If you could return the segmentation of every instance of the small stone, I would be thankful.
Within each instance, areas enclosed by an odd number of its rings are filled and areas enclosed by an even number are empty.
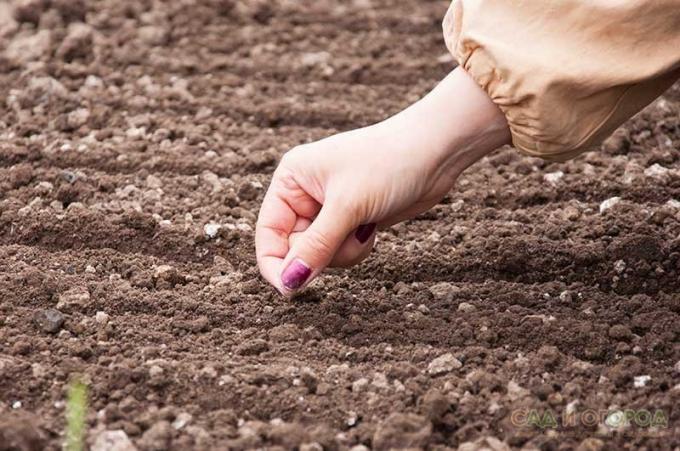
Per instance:
[[[447,373],[454,370],[462,367],[462,363],[457,359],[450,353],[446,353],[432,360],[428,366],[428,373],[432,375],[438,375]]]
[[[649,167],[644,171],[645,176],[658,179],[661,179],[667,176],[669,172],[669,169],[662,166],[656,163]]]
[[[68,128],[73,130],[78,128],[86,124],[90,116],[90,111],[86,108],[78,108],[68,114],[66,120]]]
[[[22,402],[20,401],[16,401],[12,403],[12,409],[20,409],[22,406]]]
[[[357,393],[359,393],[363,391],[367,388],[369,384],[369,380],[366,378],[362,378],[355,380],[352,384],[352,392]]]
[[[436,284],[429,287],[429,290],[433,295],[436,300],[442,300],[450,298],[461,290],[458,287],[448,282],[441,282]]]
[[[356,426],[359,420],[359,417],[357,413],[353,411],[349,411],[348,414],[346,421],[347,426],[352,427]]]
[[[149,367],[149,376],[153,378],[161,375],[164,373],[164,369],[161,366],[157,365],[153,365]]]
[[[213,223],[209,223],[204,226],[204,232],[207,237],[211,239],[216,237],[221,229],[221,225]]]
[[[610,209],[619,203],[620,203],[621,199],[620,197],[613,197],[608,199],[607,199],[600,204],[599,209],[600,214],[601,214]]]
[[[651,376],[647,375],[642,375],[638,376],[634,376],[634,387],[637,388],[641,388],[646,386],[651,380]]]
[[[57,305],[57,309],[60,309],[64,307],[79,306],[85,306],[89,304],[90,300],[90,295],[89,291],[87,287],[81,286],[76,287],[72,288],[63,293],[59,294],[59,299]]]
[[[570,221],[575,221],[579,219],[581,215],[581,211],[577,208],[573,206],[568,206],[564,208],[563,212],[564,218]]]
[[[168,40],[169,35],[166,29],[159,26],[147,25],[139,28],[137,31],[139,39],[145,43],[151,46],[161,46],[166,44]]]
[[[108,323],[109,319],[110,318],[108,314],[102,311],[97,311],[95,315],[95,321],[99,324],[100,324],[104,325]]]
[[[560,301],[564,302],[569,303],[572,301],[572,296],[570,292],[566,290],[562,292],[561,292],[559,296]]]
[[[60,330],[65,321],[65,317],[62,313],[55,309],[47,309],[36,312],[34,316],[34,322],[44,331],[48,333],[55,333]]]
[[[87,273],[91,273],[92,274],[96,273],[96,269],[91,265],[87,265],[85,269],[86,274]]]
[[[517,383],[512,380],[507,383],[507,393],[508,397],[511,401],[515,401],[522,398],[526,397],[530,394],[529,390],[522,387]]]
[[[680,359],[674,366],[674,371],[676,374],[680,374]]]
[[[323,64],[327,64],[331,58],[331,53],[324,51],[319,52],[310,52],[302,54],[301,61],[302,65],[307,67],[319,65]]]
[[[428,314],[430,313],[430,309],[424,304],[420,304],[417,308],[418,311],[424,314]]]
[[[133,444],[126,433],[122,430],[108,430],[99,433],[97,436],[91,449],[93,451],[136,451],[137,449]]]
[[[193,419],[192,415],[186,412],[181,412],[183,413],[178,414],[174,421],[172,423],[172,427],[177,430],[181,429],[185,426]]]
[[[624,272],[626,268],[626,262],[623,260],[617,260],[614,265],[614,271],[618,274],[620,274]]]
[[[544,174],[543,179],[548,183],[552,185],[557,185],[559,181],[563,178],[564,174],[562,171],[555,171],[557,172],[548,173]]]
[[[466,302],[461,302],[458,306],[458,311],[460,311],[466,313],[471,313],[475,311],[476,311],[476,306],[470,303]]]

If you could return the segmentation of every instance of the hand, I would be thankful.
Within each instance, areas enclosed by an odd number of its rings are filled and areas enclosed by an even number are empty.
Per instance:
[[[438,203],[448,192],[461,172],[470,165],[499,146],[510,142],[510,136],[504,116],[484,92],[461,68],[455,70],[427,96],[399,114],[372,126],[339,134],[314,143],[299,146],[286,153],[274,174],[260,211],[256,229],[257,260],[262,275],[283,294],[289,294],[305,286],[327,266],[350,266],[363,260],[370,252],[374,243],[376,230],[416,216]]]

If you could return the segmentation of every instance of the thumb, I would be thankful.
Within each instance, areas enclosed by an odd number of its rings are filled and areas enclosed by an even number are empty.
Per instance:
[[[340,207],[337,202],[326,202],[322,207],[318,215],[307,229],[296,239],[283,262],[283,270],[281,274],[281,284],[285,291],[290,292],[300,289],[320,273],[325,267],[329,265],[338,250],[347,237],[359,224],[354,215],[345,208]]]

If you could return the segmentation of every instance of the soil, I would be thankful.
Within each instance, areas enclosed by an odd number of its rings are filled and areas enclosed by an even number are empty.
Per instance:
[[[280,156],[291,146],[380,120],[423,95],[452,68],[439,28],[447,2],[415,0],[253,0],[109,1],[23,0],[0,4],[0,196],[0,449],[59,449],[64,440],[64,402],[69,381],[78,375],[90,385],[87,443],[95,449],[200,449],[448,449],[678,449],[680,442],[680,89],[677,85],[621,129],[598,150],[561,165],[525,157],[508,147],[467,170],[454,191],[429,213],[380,233],[375,254],[353,270],[332,270],[301,296],[283,301],[259,276],[254,262],[253,227],[264,190]],[[654,413],[651,424],[605,422],[612,411]]]

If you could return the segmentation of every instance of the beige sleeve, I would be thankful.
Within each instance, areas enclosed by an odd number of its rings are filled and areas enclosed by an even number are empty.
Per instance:
[[[565,160],[595,147],[621,124],[659,96],[680,77],[680,0],[454,0],[444,21],[444,32],[447,46],[458,62],[490,96],[506,115],[515,147],[528,154],[552,160]]]

